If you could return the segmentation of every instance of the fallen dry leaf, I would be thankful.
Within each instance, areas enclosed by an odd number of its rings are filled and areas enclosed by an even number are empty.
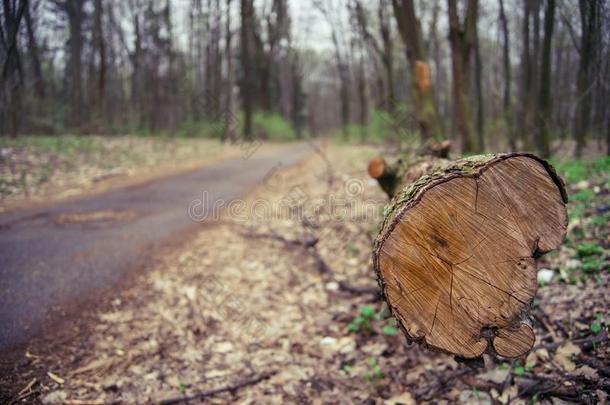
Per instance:
[[[477,378],[481,379],[481,380],[493,382],[497,384],[502,384],[506,379],[509,373],[509,369],[502,369],[496,368],[494,369],[478,375],[477,374]]]
[[[553,357],[553,361],[559,365],[562,369],[568,372],[573,371],[576,367],[575,363],[572,362],[572,357],[580,353],[581,349],[570,341],[565,344],[559,347],[556,352],[555,356]]]
[[[401,394],[393,397],[392,397],[384,402],[385,405],[412,405],[416,404],[416,403],[412,396],[410,392],[405,392]]]

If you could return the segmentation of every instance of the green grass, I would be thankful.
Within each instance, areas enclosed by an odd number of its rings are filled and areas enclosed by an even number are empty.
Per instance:
[[[84,152],[91,153],[102,148],[99,140],[92,137],[72,135],[50,136],[21,136],[14,139],[4,138],[0,138],[0,147],[9,147],[27,149],[33,149],[37,151],[52,153],[63,155]]]
[[[576,183],[585,180],[589,177],[589,171],[586,163],[582,161],[576,160],[571,160],[573,161],[561,162],[551,161],[556,169],[564,178],[568,183]]]
[[[578,253],[581,258],[589,257],[590,256],[599,255],[603,253],[603,248],[597,244],[595,243],[587,242],[583,242],[578,245],[577,248]]]
[[[607,176],[610,171],[610,157],[605,156],[592,161],[578,160],[559,161],[551,158],[551,162],[561,176],[569,183],[573,184],[589,178],[594,175],[603,175]]]
[[[602,175],[606,174],[607,176],[610,172],[610,156],[607,156],[600,158],[594,162],[592,166],[593,170],[594,171],[599,174]]]
[[[297,139],[296,134],[290,123],[278,114],[272,113],[262,113],[258,112],[253,115],[253,126],[254,136],[259,139],[266,139],[276,141],[287,141]],[[244,121],[241,119],[240,123]]]
[[[290,123],[278,114],[274,113],[270,113],[254,112],[252,119],[252,124],[254,137],[258,139],[277,141],[288,141],[297,139],[296,134]],[[202,138],[217,139],[221,138],[225,130],[225,123],[220,121],[187,121],[173,134],[169,134],[177,137],[192,138]],[[237,135],[243,134],[243,126],[244,120],[243,113],[239,112],[235,118]]]

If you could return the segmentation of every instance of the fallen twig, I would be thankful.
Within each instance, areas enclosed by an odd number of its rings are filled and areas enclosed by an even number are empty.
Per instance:
[[[608,340],[608,336],[606,333],[582,339],[573,339],[571,342],[579,346],[584,350],[589,350],[594,344],[598,344],[604,342]],[[554,349],[560,346],[566,342],[566,340],[562,341],[547,343],[542,343],[534,347],[533,347],[531,351],[535,351],[539,349],[544,348],[550,350]]]
[[[339,281],[338,284],[340,289],[344,291],[349,292],[353,294],[364,294],[362,295],[370,294],[374,295],[378,300],[380,297],[379,290],[377,287],[363,286],[359,286],[353,285],[343,281]]]
[[[251,377],[233,384],[218,388],[200,392],[189,395],[185,395],[178,397],[167,398],[156,403],[160,405],[169,405],[183,402],[187,402],[198,399],[207,398],[224,392],[235,391],[241,388],[258,383],[269,378],[278,372],[274,370]]]
[[[521,388],[516,398],[515,399],[527,396],[531,397],[535,395],[542,395],[555,396],[564,399],[573,400],[580,397],[580,392],[573,387],[567,387],[562,384],[567,380],[563,378],[559,380],[547,378],[541,378],[540,376],[532,375],[528,375],[528,378],[520,378],[517,385]]]
[[[29,391],[31,391],[31,389],[33,386],[37,381],[37,380],[38,379],[34,378],[18,393],[18,396],[20,396]]]
[[[333,272],[319,253],[316,247],[318,240],[316,237],[309,237],[302,239],[288,239],[274,232],[266,233],[244,232],[242,236],[250,238],[266,238],[279,241],[289,246],[295,246],[303,248],[314,260],[317,271],[321,274],[330,274]]]
[[[17,395],[13,399],[8,402],[8,404],[13,404],[19,402],[33,394],[37,391],[33,391],[32,388],[37,382],[37,378],[33,378],[24,388],[19,391]]]
[[[465,367],[457,370],[451,374],[447,376],[443,377],[439,377],[434,383],[422,388],[418,390],[414,394],[416,401],[421,401],[429,398],[435,394],[439,389],[444,388],[448,388],[450,387],[449,383],[454,381],[458,378],[470,373],[474,372],[474,369]]]
[[[307,248],[317,245],[318,239],[314,237],[310,237],[302,239],[289,239],[282,236],[274,232],[266,233],[245,232],[240,235],[249,238],[264,238],[271,239],[282,242],[288,245],[295,246],[299,246]]]

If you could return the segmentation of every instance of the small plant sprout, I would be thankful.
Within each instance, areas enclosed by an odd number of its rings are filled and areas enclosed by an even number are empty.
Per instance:
[[[372,332],[372,321],[373,323],[375,313],[373,308],[370,306],[363,306],[360,311],[360,315],[354,317],[348,326],[348,331],[356,333],[362,331],[366,333]]]
[[[368,362],[369,364],[370,370],[364,374],[365,381],[366,380],[370,382],[375,383],[376,383],[380,381],[384,378],[384,375],[379,366],[376,359],[373,357],[371,357]]]

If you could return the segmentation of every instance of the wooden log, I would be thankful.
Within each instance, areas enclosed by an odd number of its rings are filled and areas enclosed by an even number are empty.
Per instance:
[[[531,154],[516,153],[478,156],[446,163],[442,167],[432,166],[430,171],[396,193],[386,210],[383,226],[374,244],[374,266],[383,295],[408,340],[464,358],[477,358],[486,351],[508,358],[519,357],[531,349],[535,337],[527,318],[527,311],[536,292],[537,260],[541,255],[558,247],[565,236],[567,227],[566,192],[562,181],[548,163]]]
[[[368,169],[369,176],[377,180],[380,186],[390,199],[405,185],[411,183],[424,174],[434,171],[435,168],[440,168],[448,163],[447,159],[452,145],[451,140],[445,140],[440,142],[432,140],[422,145],[415,155],[406,153],[401,155],[394,163],[390,164],[381,156],[375,157],[369,162]]]
[[[449,161],[442,159],[429,156],[427,157],[417,157],[413,159],[400,158],[392,164],[389,164],[383,157],[379,156],[374,158],[369,162],[367,170],[370,177],[376,180],[384,192],[391,198],[406,185],[408,185],[427,173],[432,172],[445,166]]]

